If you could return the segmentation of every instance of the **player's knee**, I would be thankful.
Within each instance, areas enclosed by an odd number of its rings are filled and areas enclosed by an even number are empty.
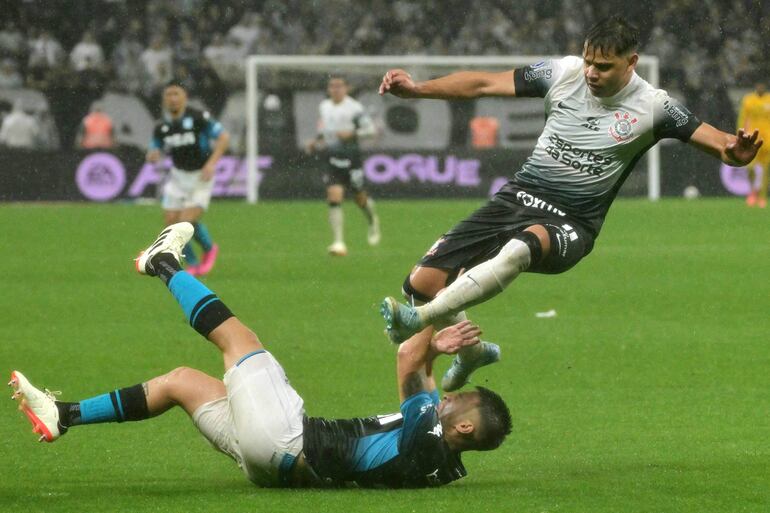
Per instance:
[[[433,298],[432,296],[414,287],[411,282],[411,274],[405,278],[402,287],[402,293],[405,299],[411,303],[416,304],[424,304],[430,302]]]
[[[529,231],[524,231],[517,234],[507,243],[502,248],[497,258],[502,259],[505,263],[521,272],[525,270],[530,266],[539,262],[542,256],[542,246],[539,238],[536,234]]]

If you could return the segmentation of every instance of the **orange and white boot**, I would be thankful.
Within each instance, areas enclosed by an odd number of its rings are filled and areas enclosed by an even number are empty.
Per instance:
[[[33,432],[39,435],[39,442],[53,442],[66,432],[67,428],[61,425],[59,421],[59,412],[54,400],[53,393],[48,390],[42,391],[34,387],[20,371],[13,371],[8,385],[15,391],[11,398],[19,402],[19,408],[27,417],[33,427]]]

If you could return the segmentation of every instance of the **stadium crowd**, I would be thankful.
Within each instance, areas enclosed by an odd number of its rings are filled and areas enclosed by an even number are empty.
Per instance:
[[[216,113],[223,107],[227,91],[244,87],[243,57],[249,54],[423,54],[427,55],[578,54],[585,30],[598,18],[617,11],[639,23],[644,43],[642,51],[661,57],[661,87],[682,91],[695,111],[702,105],[725,104],[725,84],[749,87],[766,75],[768,63],[759,57],[770,49],[769,26],[770,3],[751,0],[676,0],[656,3],[613,0],[518,0],[514,5],[498,0],[486,0],[470,3],[460,0],[373,0],[369,2],[285,0],[81,0],[77,2],[53,2],[26,0],[0,9],[0,89],[31,88],[42,91],[49,101],[56,124],[78,124],[93,101],[109,90],[136,95],[157,115],[161,87],[174,76]],[[0,113],[10,112],[12,106],[6,102]]]

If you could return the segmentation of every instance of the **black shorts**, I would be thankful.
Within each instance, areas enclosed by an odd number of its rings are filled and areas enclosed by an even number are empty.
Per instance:
[[[334,185],[340,185],[356,193],[364,191],[364,174],[360,159],[354,158],[347,158],[329,157],[327,170],[323,176],[323,181],[326,187]]]
[[[579,223],[565,215],[547,210],[551,206],[544,202],[540,204],[542,208],[528,207],[521,203],[504,200],[496,197],[455,226],[435,242],[418,264],[420,266],[451,270],[450,281],[463,269],[469,269],[497,255],[504,245],[517,234],[534,225],[543,225],[550,234],[551,250],[547,256],[529,268],[528,272],[556,274],[569,270],[593,249],[594,237]]]

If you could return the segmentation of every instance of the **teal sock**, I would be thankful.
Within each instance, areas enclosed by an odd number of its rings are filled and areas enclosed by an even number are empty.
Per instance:
[[[183,249],[183,255],[187,265],[197,265],[199,262],[198,258],[191,244],[188,242]]]
[[[147,404],[145,390],[141,383],[133,386],[116,390],[74,403],[56,402],[60,417],[60,423],[66,427],[83,424],[144,420],[150,416]]]
[[[175,273],[168,281],[167,286],[183,310],[186,317],[193,328],[205,337],[219,325],[234,315],[214,293],[193,276],[186,272],[181,271]]]
[[[213,242],[211,237],[207,228],[202,222],[197,222],[193,223],[194,229],[194,236],[195,241],[199,243],[204,252],[207,252],[211,250],[213,246]]]

